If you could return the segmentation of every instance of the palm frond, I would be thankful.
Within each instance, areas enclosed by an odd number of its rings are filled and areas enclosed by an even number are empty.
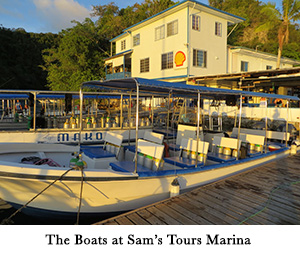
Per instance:
[[[259,26],[255,29],[255,32],[258,32],[256,33],[260,32],[267,31],[273,28],[274,27],[274,23],[272,22],[267,22],[265,23],[264,23]]]
[[[300,0],[294,0],[289,12],[289,20],[292,21],[296,21],[300,19]]]
[[[280,10],[276,8],[276,3],[268,2],[268,3],[264,5],[264,6],[261,10],[261,14],[266,16],[270,20],[278,20],[282,19],[282,16]]]

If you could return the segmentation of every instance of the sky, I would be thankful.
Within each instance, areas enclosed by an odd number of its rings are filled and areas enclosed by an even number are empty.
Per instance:
[[[92,10],[92,6],[103,5],[113,2],[121,8],[126,8],[127,6],[131,6],[135,3],[142,3],[144,0],[69,0],[0,0],[0,26],[11,29],[24,28],[27,32],[42,33],[52,32],[53,33],[57,33],[64,29],[72,27],[74,25],[70,21],[75,20],[81,22],[87,17],[89,17]],[[207,5],[209,0],[197,0]],[[271,2],[281,3],[281,0],[271,0]],[[262,2],[267,2],[267,0],[263,0]]]

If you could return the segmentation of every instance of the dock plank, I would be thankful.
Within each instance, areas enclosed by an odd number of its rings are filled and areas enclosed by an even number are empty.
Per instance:
[[[158,204],[154,206],[157,208],[157,209],[162,211],[171,217],[178,220],[181,224],[186,225],[196,225],[198,224],[194,221],[190,219],[184,215],[181,214],[176,211],[167,205],[163,204]]]
[[[150,224],[155,225],[167,225],[166,223],[162,221],[153,214],[146,209],[145,209],[141,211],[136,212],[139,214],[137,215],[139,215],[150,223]]]
[[[127,216],[130,220],[132,222],[136,225],[150,225],[150,223],[145,220],[140,216],[136,213],[131,213],[133,214],[128,214]]]
[[[112,224],[112,222],[118,224],[126,223],[135,224],[153,224],[166,225],[164,224],[179,225],[181,224],[188,225],[196,224],[201,225],[209,225],[213,224],[222,225],[236,225],[240,224],[251,225],[300,225],[300,153],[278,161],[272,162],[235,176],[198,188],[194,190],[166,200],[117,216],[114,218],[102,221],[96,224]],[[125,217],[126,219],[120,220]]]

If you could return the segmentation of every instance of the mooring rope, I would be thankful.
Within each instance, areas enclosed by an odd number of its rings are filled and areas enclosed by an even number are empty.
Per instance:
[[[4,219],[1,223],[1,225],[8,224],[12,223],[11,219],[23,209],[30,203],[34,200],[45,191],[50,187],[57,181],[61,179],[62,179],[62,177],[66,175],[69,171],[73,170],[73,168],[71,168],[69,169],[62,174],[61,176],[56,179],[46,187],[40,192],[31,199],[24,205],[11,215],[6,219]]]

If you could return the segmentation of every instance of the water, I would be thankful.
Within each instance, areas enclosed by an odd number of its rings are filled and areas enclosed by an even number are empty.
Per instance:
[[[16,212],[16,209],[11,206],[1,199],[0,200],[0,224],[22,225],[72,225],[76,224],[76,219],[68,220],[70,221],[63,220],[45,219],[34,217],[29,216],[21,212],[17,213],[10,221],[5,220],[7,219],[14,213]],[[91,217],[87,219],[85,218],[79,218],[79,225],[89,225],[100,221],[106,219],[102,217]]]
[[[16,214],[9,223],[5,223],[7,224],[20,225],[41,225],[43,224],[42,221],[26,215],[21,212],[17,214]],[[16,210],[17,209],[15,209],[6,203],[2,200],[0,200],[0,221],[3,225],[3,221],[10,217]]]

